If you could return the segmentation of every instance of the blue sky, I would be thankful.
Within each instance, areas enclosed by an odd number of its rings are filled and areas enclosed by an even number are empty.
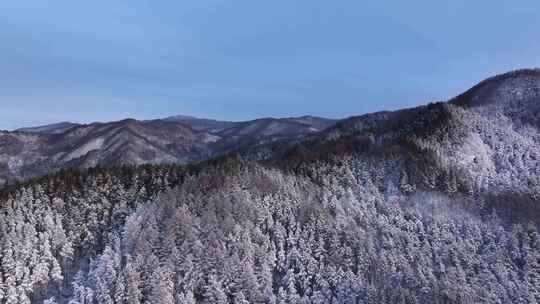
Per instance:
[[[130,117],[145,119],[180,114],[223,119],[242,120],[265,116],[291,116],[308,114],[338,118],[375,111],[396,109],[451,98],[486,77],[513,69],[540,66],[540,2],[536,0],[509,1],[491,0],[416,1],[298,0],[255,1],[251,0],[143,1],[95,0],[91,1],[43,0],[7,0],[0,3],[0,130],[67,120],[82,122],[115,120]]]

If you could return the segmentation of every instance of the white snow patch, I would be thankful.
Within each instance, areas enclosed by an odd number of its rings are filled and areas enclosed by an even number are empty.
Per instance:
[[[92,151],[101,149],[103,145],[105,139],[101,138],[97,138],[88,142],[77,149],[69,153],[63,160],[68,161],[79,158],[83,156]]]
[[[215,135],[209,134],[205,134],[202,139],[203,142],[206,143],[212,143],[216,142],[222,138],[220,137]]]

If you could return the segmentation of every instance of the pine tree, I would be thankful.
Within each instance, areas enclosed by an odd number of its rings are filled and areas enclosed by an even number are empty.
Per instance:
[[[141,281],[140,275],[137,271],[132,260],[128,257],[127,259],[124,279],[125,277],[125,302],[132,304],[137,304],[141,303],[142,294],[140,289]]]
[[[240,291],[236,293],[234,297],[234,304],[249,304],[249,303],[246,299],[242,291]]]
[[[204,303],[213,304],[228,304],[228,298],[222,288],[222,284],[218,281],[214,274],[208,277],[208,282],[204,289]]]
[[[183,293],[180,294],[176,303],[177,304],[196,304],[196,301],[192,291],[187,291],[185,294]]]

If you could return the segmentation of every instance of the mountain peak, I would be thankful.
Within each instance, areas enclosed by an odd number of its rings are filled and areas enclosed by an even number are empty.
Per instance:
[[[450,102],[461,106],[470,107],[476,107],[495,103],[501,105],[510,101],[520,100],[525,101],[532,99],[537,99],[540,95],[540,69],[536,68],[534,69],[522,69],[509,72],[485,79],[464,93],[454,98]]]
[[[462,107],[468,108],[485,116],[490,116],[495,117],[502,115],[512,120],[516,126],[532,125],[540,127],[540,69],[524,69],[510,72],[489,78],[481,82],[469,90],[453,99],[449,102]]]

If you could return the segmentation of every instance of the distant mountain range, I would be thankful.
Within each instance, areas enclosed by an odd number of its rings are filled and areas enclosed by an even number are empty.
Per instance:
[[[303,136],[321,131],[333,125],[337,121],[330,119],[308,116],[293,118],[267,118],[241,122],[221,121],[184,116],[174,116],[159,120],[142,121],[131,119],[105,123],[80,124],[65,122],[43,126],[24,128],[12,132],[0,131],[0,182],[19,180],[41,175],[64,168],[86,168],[100,165],[104,166],[173,163],[185,164],[201,161],[211,157],[235,150],[237,146],[250,145],[264,141]]]
[[[308,116],[285,118],[264,118],[239,122],[215,120],[182,115],[178,115],[160,119],[152,120],[177,123],[181,123],[187,125],[197,132],[206,132],[211,134],[229,136],[253,136],[296,135],[321,131],[333,125],[338,120],[312,116]],[[14,130],[16,132],[32,133],[41,134],[59,134],[64,133],[73,128],[84,126],[85,124],[66,122],[61,122],[47,125],[32,127],[25,127]]]

